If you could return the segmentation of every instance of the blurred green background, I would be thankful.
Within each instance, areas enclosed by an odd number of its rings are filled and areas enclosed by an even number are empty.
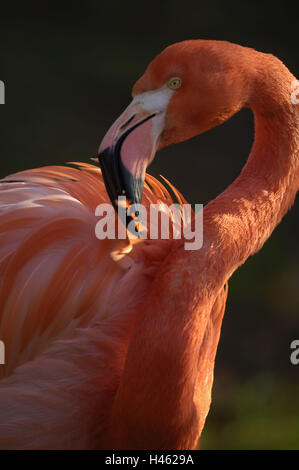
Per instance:
[[[153,57],[169,44],[180,40],[196,38],[227,40],[276,54],[298,78],[298,12],[289,3],[238,1],[214,2],[165,0],[160,2],[117,2],[86,1],[77,6],[51,2],[30,3],[1,5],[0,32],[0,78],[6,84],[6,104],[0,107],[0,176],[28,168],[50,164],[62,164],[68,161],[86,161],[97,152],[98,144],[111,123],[129,103],[131,87]],[[299,367],[290,364],[290,342],[299,337],[298,203],[287,215],[260,252],[249,260],[233,276],[229,284],[229,295],[216,362],[213,401],[201,442],[202,449],[299,449]],[[155,176],[162,174],[175,184],[190,202],[206,203],[220,193],[237,177],[249,154],[253,139],[253,120],[250,110],[244,110],[223,125],[189,141],[160,151],[149,170]]]

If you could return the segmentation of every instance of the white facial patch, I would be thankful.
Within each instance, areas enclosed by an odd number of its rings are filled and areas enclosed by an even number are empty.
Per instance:
[[[171,98],[175,91],[169,88],[166,85],[161,88],[156,90],[145,92],[135,96],[132,103],[140,105],[143,109],[151,113],[165,112],[169,103]]]
[[[151,91],[145,92],[135,96],[131,104],[139,107],[151,114],[157,114],[152,120],[152,127],[153,138],[155,146],[157,145],[159,137],[164,127],[165,117],[167,108],[170,101],[175,91],[169,88],[165,85],[159,89]]]

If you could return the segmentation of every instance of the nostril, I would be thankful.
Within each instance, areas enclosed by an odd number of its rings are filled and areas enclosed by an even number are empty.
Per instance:
[[[120,130],[121,130],[127,127],[129,123],[131,123],[134,118],[135,118],[136,114],[135,114],[129,118],[120,128]]]

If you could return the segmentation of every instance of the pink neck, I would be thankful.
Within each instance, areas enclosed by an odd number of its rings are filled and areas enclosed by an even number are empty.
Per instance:
[[[298,136],[299,116],[298,111],[294,105],[288,103],[275,114],[263,115],[254,110],[255,122],[255,141],[247,163],[240,175],[225,191],[205,208],[204,217],[204,246],[209,252],[209,245],[214,244],[218,241],[218,256],[226,260],[227,264],[225,271],[226,279],[251,255],[260,249],[293,203],[299,186],[299,140]]]

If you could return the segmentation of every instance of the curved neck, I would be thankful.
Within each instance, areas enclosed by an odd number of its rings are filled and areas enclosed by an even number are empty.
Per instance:
[[[259,250],[293,203],[299,186],[299,116],[298,109],[288,101],[275,112],[261,113],[253,109],[255,120],[255,141],[247,163],[238,178],[219,196],[215,199],[205,208],[204,217],[204,246],[208,249],[211,242],[215,245],[215,240],[218,240],[218,255],[227,261],[226,279],[251,255]]]

